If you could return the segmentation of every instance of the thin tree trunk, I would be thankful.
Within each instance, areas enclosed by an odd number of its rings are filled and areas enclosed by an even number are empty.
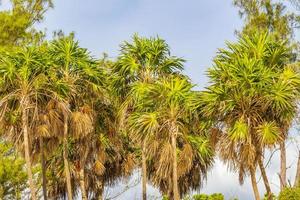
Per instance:
[[[146,163],[145,148],[145,142],[143,143],[142,152],[142,199],[145,200],[147,199],[147,193],[146,189],[147,179],[147,168]]]
[[[179,200],[180,198],[179,192],[178,189],[178,185],[177,168],[177,146],[176,144],[177,130],[174,124],[172,128],[173,129],[171,137],[171,140],[173,152],[173,176],[172,174],[173,180],[173,192],[174,200]]]
[[[298,155],[297,169],[295,178],[294,187],[299,187],[300,185],[300,151]]]
[[[103,200],[104,185],[102,181],[99,181],[99,183],[97,193],[96,199],[99,200]]]
[[[286,168],[287,170],[286,163],[286,152],[285,143],[285,139],[281,142],[280,143],[280,187],[281,191],[285,186],[286,188]]]
[[[19,191],[19,187],[17,184],[15,194],[15,199],[17,200],[21,200],[20,189]],[[0,199],[5,199],[4,198],[4,196],[2,195],[0,195]],[[1,190],[1,186],[0,188]],[[1,198],[1,197],[2,197],[3,198]]]
[[[272,194],[270,186],[266,172],[265,168],[262,161],[262,157],[260,155],[260,159],[259,157],[258,162],[261,173],[263,180],[266,190],[268,196],[268,200],[272,200],[273,198],[272,199]]]
[[[255,200],[260,200],[260,195],[258,189],[257,183],[255,175],[255,169],[253,168],[250,169],[250,174],[252,186],[255,198]]]
[[[85,181],[84,166],[83,168],[82,165],[79,173],[80,175],[80,184],[81,190],[82,200],[86,200],[88,199],[87,196],[85,182]]]
[[[71,177],[69,166],[68,157],[68,151],[67,147],[68,139],[68,118],[66,114],[64,117],[64,127],[63,144],[63,153],[64,167],[65,179],[66,177],[67,190],[68,200],[72,200],[73,199],[72,194]]]
[[[25,156],[26,166],[29,182],[30,190],[31,194],[31,198],[32,200],[36,200],[36,192],[35,194],[36,188],[33,179],[32,171],[31,166],[30,150],[29,143],[28,123],[28,110],[27,112],[28,103],[29,103],[27,98],[25,96],[23,104],[22,119],[22,126],[23,130],[24,144]]]
[[[43,194],[44,200],[47,200],[47,187],[46,170],[46,165],[45,161],[44,148],[44,144],[43,139],[44,138],[40,137],[40,144],[41,158],[42,174],[42,184]]]
[[[82,198],[82,200],[87,200],[88,198],[87,192],[86,190],[85,173],[85,165],[88,154],[87,148],[86,150],[85,148],[84,154],[81,159],[80,166],[79,177],[80,175],[80,183]],[[85,144],[86,147],[89,144]]]
[[[173,190],[172,181],[172,177],[168,177],[168,182],[171,184],[168,184],[168,188],[166,196],[169,197],[167,198],[171,200],[173,197]]]

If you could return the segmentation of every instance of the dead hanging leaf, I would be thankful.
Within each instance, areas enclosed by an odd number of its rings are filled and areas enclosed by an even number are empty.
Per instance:
[[[106,161],[106,157],[107,158],[106,154],[104,150],[101,150],[98,154],[98,160],[99,160],[103,163],[107,162]]]
[[[74,136],[74,137],[79,138],[87,136],[87,135],[93,131],[93,123],[91,118],[88,114],[80,112],[73,112],[71,115],[71,129]]]
[[[158,151],[159,153],[158,149],[160,148],[160,144],[159,141],[155,140],[153,140],[147,144],[146,153],[146,155],[149,155],[149,157],[154,157],[157,153]]]
[[[210,142],[213,148],[215,148],[220,139],[220,138],[222,135],[222,131],[218,128],[213,128],[212,127],[211,132],[209,140],[210,138]]]
[[[40,125],[37,127],[37,136],[40,137],[48,138],[51,137],[51,133],[50,133],[48,125],[44,124]]]
[[[135,156],[133,154],[129,154],[126,159],[123,165],[124,173],[125,175],[129,175],[132,171],[136,165]]]
[[[156,172],[156,176],[159,177],[166,178],[169,176],[171,176],[172,172],[173,153],[171,144],[170,144],[167,142],[165,142],[162,146],[161,150],[159,154],[159,159],[157,163],[155,168],[157,169]]]
[[[105,170],[105,166],[98,160],[97,160],[94,165],[94,169],[97,175],[101,175],[100,176],[104,174]]]
[[[82,112],[82,113],[91,115],[93,111],[93,110],[90,106],[86,105],[85,105],[80,108],[80,112]]]
[[[184,144],[182,150],[179,155],[178,170],[178,177],[180,177],[185,174],[191,169],[193,162],[193,158],[194,156],[192,146],[188,144]]]

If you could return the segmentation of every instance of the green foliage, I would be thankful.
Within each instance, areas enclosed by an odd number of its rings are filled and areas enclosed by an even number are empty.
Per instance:
[[[261,142],[264,144],[271,145],[276,143],[280,138],[280,130],[274,121],[272,122],[264,122],[263,124],[259,125],[258,129],[258,133],[260,136]]]
[[[120,54],[117,61],[113,67],[114,76],[112,78],[113,91],[118,95],[122,97],[128,94],[132,87],[132,84],[136,84],[137,81],[144,82],[151,82],[159,77],[180,72],[183,68],[184,60],[180,58],[170,55],[170,48],[166,42],[166,41],[158,37],[152,37],[148,38],[139,36],[140,35],[135,34],[132,39],[134,41],[130,42],[126,41],[121,45]]]
[[[183,199],[186,200],[224,200],[224,198],[223,194],[219,193],[215,193],[213,194],[209,194],[211,195],[205,194],[196,194],[192,196],[188,196]]]
[[[299,200],[300,198],[300,188],[284,188],[280,193],[278,197],[278,200]]]
[[[210,78],[211,84],[202,94],[201,99],[203,106],[202,112],[207,118],[218,119],[224,133],[220,138],[218,146],[220,154],[222,160],[229,164],[230,168],[239,173],[239,180],[241,184],[261,154],[267,147],[272,147],[282,141],[283,135],[280,129],[284,125],[289,126],[297,112],[297,99],[299,98],[300,78],[299,72],[289,66],[290,51],[286,42],[280,42],[272,35],[265,33],[250,35],[242,35],[237,43],[228,43],[226,49],[221,49],[214,60],[214,66],[209,70],[208,74]]]
[[[270,198],[268,194],[266,192],[263,198],[263,200],[269,200]],[[277,196],[275,194],[271,194],[273,200],[278,200]]]
[[[21,195],[23,191],[27,188],[27,176],[26,172],[24,168],[25,162],[22,158],[20,158],[12,148],[12,146],[7,144],[3,142],[0,142],[0,199],[21,199]]]
[[[247,138],[248,134],[248,128],[249,128],[247,124],[248,123],[245,123],[243,119],[238,119],[234,124],[232,128],[229,133],[230,138],[235,141],[239,140],[243,140]]]
[[[162,200],[169,200],[169,199],[165,194],[162,198]]]
[[[287,7],[284,3],[272,0],[234,0],[234,5],[239,8],[239,15],[245,19],[245,25],[242,32],[251,35],[258,32],[269,32],[274,34],[277,39],[291,39],[293,36],[294,28],[297,24],[299,17],[299,15],[287,11]]]
[[[44,14],[49,8],[53,7],[52,0],[11,0],[12,8],[9,10],[0,11],[0,47],[6,47],[4,46],[12,47],[22,45],[28,43],[34,43],[38,42],[43,38],[44,34],[43,32],[38,30],[34,28],[34,24],[40,22],[43,18]]]
[[[290,45],[293,35],[292,25],[300,16],[287,13],[284,4],[269,0],[234,0],[234,4],[239,7],[241,16],[245,18],[246,24],[237,43],[228,43],[226,49],[220,49],[208,74],[212,84],[203,92],[193,91],[193,85],[187,77],[182,74],[184,60],[171,55],[169,45],[160,37],[146,38],[134,35],[131,42],[125,42],[121,45],[120,54],[116,61],[96,61],[85,48],[81,48],[72,35],[65,37],[59,33],[57,39],[40,46],[44,33],[34,29],[34,24],[41,22],[44,14],[52,5],[52,0],[12,0],[12,10],[0,11],[0,120],[1,134],[8,136],[19,146],[25,147],[20,137],[28,128],[30,149],[26,148],[31,155],[26,154],[35,165],[45,152],[45,171],[48,175],[48,196],[65,198],[66,190],[65,183],[68,178],[64,172],[70,164],[73,196],[77,195],[80,185],[86,189],[89,197],[97,197],[102,195],[104,185],[112,185],[124,177],[128,177],[136,168],[136,160],[141,154],[141,148],[146,158],[148,180],[163,193],[172,196],[174,180],[178,181],[179,194],[183,195],[200,187],[213,163],[215,148],[219,148],[222,159],[238,172],[241,183],[266,147],[272,146],[282,140],[281,128],[288,127],[295,116],[300,89],[300,77],[295,64],[289,64],[293,57]],[[0,142],[0,199],[20,199],[23,191],[28,188],[24,162],[9,145]],[[199,194],[186,198],[193,200],[225,200],[222,194]],[[299,199],[299,189],[287,188],[279,194],[279,199]],[[209,134],[214,123],[219,124],[225,133],[221,136]],[[23,128],[19,121],[24,115]],[[173,173],[179,177],[171,179]],[[64,154],[66,162],[62,163]],[[214,137],[216,142],[209,141]],[[64,128],[66,133],[62,139]],[[176,162],[177,168],[173,168]]]

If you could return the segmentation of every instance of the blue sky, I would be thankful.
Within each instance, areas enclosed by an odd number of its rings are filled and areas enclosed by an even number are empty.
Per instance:
[[[185,72],[200,89],[209,83],[204,72],[212,65],[211,61],[215,54],[218,48],[224,47],[225,41],[235,41],[234,31],[241,28],[243,21],[239,18],[237,9],[232,6],[232,0],[83,0],[54,0],[55,8],[47,13],[45,20],[38,28],[46,29],[50,39],[52,31],[61,29],[66,33],[74,31],[81,45],[89,49],[93,55],[98,56],[105,52],[113,59],[118,55],[119,45],[123,40],[129,40],[134,33],[138,33],[142,36],[154,36],[158,35],[167,41],[171,48],[172,54],[187,59]],[[228,171],[226,166],[217,159],[214,166],[209,174],[207,182],[203,186],[200,192],[210,193],[219,192],[224,193],[227,199],[234,197],[238,197],[243,200],[252,199],[252,190],[250,181],[247,179],[244,186],[239,186],[237,175]],[[275,154],[270,167],[268,169],[268,175],[270,179],[273,191],[278,191],[279,180],[276,173],[279,171],[279,155]],[[287,150],[289,169],[288,174],[289,178],[293,179],[294,168],[297,156],[295,148],[292,142],[290,142]],[[140,199],[141,188],[139,184],[118,197],[118,199]],[[116,187],[106,189],[106,194],[111,197],[122,190],[125,183]],[[153,188],[149,188],[149,192],[154,196],[159,197],[159,193]],[[8,0],[3,0],[0,10],[7,7]],[[137,172],[129,182],[131,183],[139,177]],[[260,178],[259,186],[260,190],[265,191]],[[257,174],[258,180],[261,174]]]
[[[87,0],[55,0],[55,9],[48,12],[45,20],[41,27],[46,27],[50,36],[53,30],[61,29],[66,33],[74,31],[82,46],[88,47],[93,54],[99,55],[106,51],[113,59],[117,55],[120,43],[125,40],[129,40],[134,33],[138,33],[143,36],[154,36],[158,35],[166,40],[170,46],[173,54],[187,59],[186,68],[186,72],[199,87],[203,87],[207,81],[204,75],[206,70],[211,64],[211,60],[218,48],[224,46],[224,40],[234,40],[234,30],[240,28],[242,23],[238,16],[237,11],[232,5],[231,0],[190,0],[186,1],[180,0]]]

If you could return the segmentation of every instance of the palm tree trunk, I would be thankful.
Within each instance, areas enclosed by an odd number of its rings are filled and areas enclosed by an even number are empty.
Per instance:
[[[44,138],[40,137],[40,144],[41,158],[42,174],[42,184],[43,194],[44,200],[47,200],[47,187],[46,170],[46,165],[45,161],[44,148],[44,144],[43,139]]]
[[[258,162],[261,173],[263,180],[266,190],[268,196],[268,200],[272,200],[272,194],[270,186],[266,172],[265,168],[262,161],[262,156],[260,156],[260,159],[259,157]]]
[[[85,167],[87,156],[88,158],[88,152],[86,148],[81,158],[80,163],[80,172],[79,170],[80,182],[81,192],[82,196],[82,200],[87,200],[88,198],[86,187],[85,176]],[[83,145],[87,147],[89,145],[85,143]],[[90,141],[89,139],[88,141]]]
[[[298,156],[297,168],[296,175],[294,183],[294,187],[299,187],[300,185],[300,150]]]
[[[179,200],[180,198],[179,192],[178,189],[178,185],[177,168],[177,144],[176,146],[177,129],[175,125],[172,125],[172,131],[171,140],[173,152],[173,176],[172,174],[173,180],[173,192],[174,200]]]
[[[173,190],[172,181],[172,177],[168,177],[168,182],[171,184],[168,184],[168,188],[166,196],[169,198],[167,199],[172,199],[173,197]]]
[[[82,200],[86,200],[88,199],[87,196],[86,188],[85,184],[85,180],[84,167],[81,166],[80,173],[79,171],[80,179],[80,183],[82,198]]]
[[[280,187],[281,191],[285,186],[286,188],[286,168],[287,170],[286,165],[286,152],[285,143],[285,139],[281,142],[280,143]]]
[[[27,112],[28,105],[29,103],[27,98],[25,96],[24,98],[22,114],[22,127],[23,131],[24,143],[25,157],[27,173],[29,181],[30,190],[31,194],[31,198],[32,200],[36,200],[36,192],[35,194],[36,188],[33,179],[33,177],[31,167],[30,151],[29,142],[28,123],[28,110]]]
[[[258,189],[257,183],[255,175],[255,169],[252,167],[250,170],[250,174],[252,186],[255,198],[255,200],[260,200],[260,195]]]
[[[145,148],[145,142],[143,143],[142,152],[142,199],[145,200],[147,199],[147,193],[146,189],[147,179],[147,168],[146,163]]]
[[[100,181],[99,181],[98,185],[99,183],[96,197],[97,200],[103,200],[103,197],[104,185],[102,180]]]
[[[15,193],[15,199],[17,200],[21,200],[21,196],[19,188],[19,186],[17,185]],[[3,197],[0,193],[0,199],[4,199],[4,195]],[[1,186],[0,188],[1,190]]]
[[[72,191],[71,180],[71,176],[69,167],[68,156],[68,149],[67,145],[68,141],[68,117],[66,114],[64,117],[64,127],[63,144],[63,153],[64,167],[64,171],[66,180],[67,188],[68,200],[72,200]]]

